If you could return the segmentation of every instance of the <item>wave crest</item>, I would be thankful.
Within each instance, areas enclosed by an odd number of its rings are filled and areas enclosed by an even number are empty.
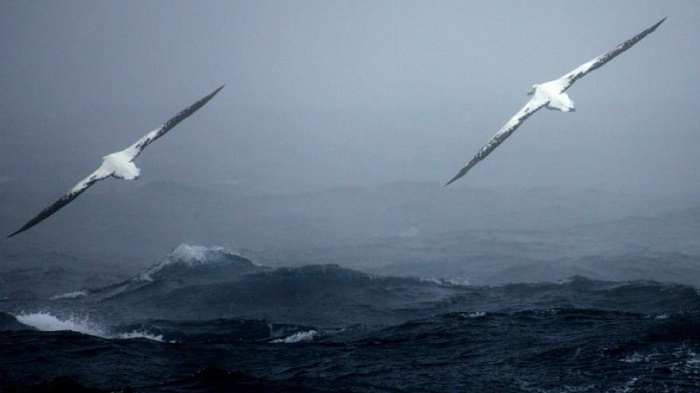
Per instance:
[[[284,343],[286,344],[304,342],[311,342],[318,333],[318,330],[311,330],[305,331],[298,332],[290,336],[273,340],[271,343]]]
[[[183,243],[173,249],[161,262],[157,263],[137,277],[137,281],[152,281],[162,272],[176,266],[183,267],[190,267],[219,264],[222,263],[235,263],[247,266],[254,266],[253,262],[234,252],[219,246],[211,247],[196,245],[190,245]]]
[[[112,333],[99,324],[87,318],[70,317],[66,319],[62,319],[48,312],[39,312],[15,315],[15,318],[21,323],[41,331],[51,332],[60,331],[71,331],[83,334],[102,338],[113,339],[129,339],[140,338],[163,342],[163,335],[156,335],[141,331],[134,331],[119,333]]]

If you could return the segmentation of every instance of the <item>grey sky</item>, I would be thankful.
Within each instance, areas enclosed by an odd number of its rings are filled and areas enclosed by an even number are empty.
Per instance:
[[[700,138],[695,119],[700,80],[696,75],[700,65],[700,5],[694,1],[496,1],[492,2],[378,1],[149,1],[5,1],[0,6],[0,107],[3,141],[0,147],[0,188],[12,183],[34,188],[38,182],[62,193],[99,165],[100,156],[124,148],[176,112],[225,82],[227,87],[208,105],[155,144],[138,161],[144,179],[195,182],[238,182],[240,186],[268,192],[286,192],[318,187],[374,184],[405,180],[445,183],[525,102],[530,84],[554,79],[668,16],[668,20],[652,35],[610,63],[579,81],[569,92],[578,107],[575,114],[544,111],[532,117],[508,141],[458,183],[455,187],[581,187],[657,193],[700,193],[700,175],[696,163]]]

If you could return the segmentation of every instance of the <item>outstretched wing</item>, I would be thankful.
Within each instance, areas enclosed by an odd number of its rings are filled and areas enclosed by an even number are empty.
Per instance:
[[[583,64],[559,79],[562,83],[561,88],[561,92],[565,91],[576,81],[595,69],[599,68],[623,52],[627,50],[647,36],[656,30],[658,26],[664,22],[667,18],[663,18],[659,22],[628,40],[620,44],[613,49]]]
[[[35,217],[26,223],[22,228],[7,237],[12,237],[34,226],[49,217],[76,198],[96,182],[104,179],[112,175],[113,171],[102,166],[89,176],[77,184],[68,192],[50,206],[43,210]],[[150,132],[122,152],[126,154],[130,162],[142,152],[144,148],[167,132],[202,107],[218,93],[224,86],[222,86],[193,104],[170,119],[160,127]]]
[[[161,126],[151,131],[135,143],[125,150],[129,155],[131,160],[135,159],[146,147],[157,139],[164,135],[171,129],[202,107],[218,93],[225,86],[223,85],[208,95],[199,100],[187,108],[183,110],[170,119]]]
[[[101,167],[77,184],[67,193],[51,205],[40,212],[37,216],[33,218],[25,224],[20,229],[8,236],[8,238],[16,235],[31,228],[52,215],[76,198],[95,183],[110,176],[111,172],[107,171]]]
[[[510,119],[489,141],[487,144],[482,147],[466,166],[465,166],[449,181],[444,185],[447,186],[462,177],[474,166],[486,157],[507,138],[529,117],[548,103],[549,101],[534,97]]]

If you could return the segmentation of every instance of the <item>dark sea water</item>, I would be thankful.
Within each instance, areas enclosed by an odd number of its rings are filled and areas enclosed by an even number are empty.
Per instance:
[[[181,245],[160,263],[130,279],[115,284],[63,294],[47,299],[17,296],[0,299],[0,392],[90,391],[187,392],[700,392],[700,297],[694,287],[650,281],[600,281],[578,276],[556,282],[471,286],[437,280],[373,275],[328,264],[274,269],[256,264],[224,249]]]

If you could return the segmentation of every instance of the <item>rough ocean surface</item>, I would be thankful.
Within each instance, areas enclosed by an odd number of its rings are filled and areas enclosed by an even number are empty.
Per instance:
[[[0,392],[72,391],[77,392],[127,391],[144,392],[440,392],[488,391],[507,392],[688,392],[700,390],[700,297],[694,287],[650,281],[603,281],[577,276],[555,282],[471,286],[447,281],[370,274],[333,265],[313,265],[275,268],[263,266],[225,249],[180,245],[160,262],[129,279],[109,285],[73,291],[44,298],[7,296],[0,300]]]
[[[700,198],[621,194],[591,190],[445,189],[439,184],[401,182],[366,188],[341,188],[291,195],[249,195],[224,186],[149,182],[135,184],[123,193],[96,190],[24,236],[17,236],[0,244],[0,392],[448,392],[700,392],[700,299],[696,289],[700,280]],[[31,211],[55,196],[0,190],[0,225],[7,234]]]

